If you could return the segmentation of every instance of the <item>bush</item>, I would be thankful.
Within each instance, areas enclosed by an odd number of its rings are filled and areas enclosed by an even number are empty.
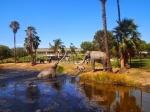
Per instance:
[[[59,66],[58,65],[57,70],[59,73],[63,73],[64,72],[64,68],[61,66]]]

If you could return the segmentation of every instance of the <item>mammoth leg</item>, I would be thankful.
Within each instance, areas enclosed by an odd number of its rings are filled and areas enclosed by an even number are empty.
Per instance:
[[[95,60],[93,60],[91,61],[92,67],[93,73],[95,70]]]
[[[103,62],[103,70],[106,71],[107,70],[106,66],[107,68],[107,64],[106,60],[103,60],[102,64]]]

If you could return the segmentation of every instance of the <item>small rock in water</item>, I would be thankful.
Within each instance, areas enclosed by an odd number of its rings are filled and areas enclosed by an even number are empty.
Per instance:
[[[41,112],[41,109],[38,109],[34,112]]]

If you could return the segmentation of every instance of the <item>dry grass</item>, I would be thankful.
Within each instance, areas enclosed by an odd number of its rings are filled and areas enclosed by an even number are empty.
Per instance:
[[[130,78],[127,74],[118,74],[105,72],[101,71],[102,72],[90,72],[84,73],[80,75],[81,81],[87,82],[91,81],[95,81],[99,83],[116,84],[114,85],[124,85],[126,86],[135,85],[135,82],[132,80]]]
[[[34,66],[33,66],[29,63],[16,63],[18,64],[11,63],[7,63],[5,64],[0,64],[0,69],[18,69],[29,70],[33,70],[40,71],[49,67],[51,65],[49,64],[38,64]]]

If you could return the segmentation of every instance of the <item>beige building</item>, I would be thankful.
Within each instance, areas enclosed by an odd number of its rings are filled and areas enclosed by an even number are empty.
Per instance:
[[[52,49],[48,48],[38,48],[37,51],[37,55],[44,56],[56,56],[58,54],[54,53],[54,51]],[[70,48],[65,48],[65,52],[66,50],[69,54],[70,51]],[[82,49],[78,48],[76,50],[77,53],[82,51]]]

